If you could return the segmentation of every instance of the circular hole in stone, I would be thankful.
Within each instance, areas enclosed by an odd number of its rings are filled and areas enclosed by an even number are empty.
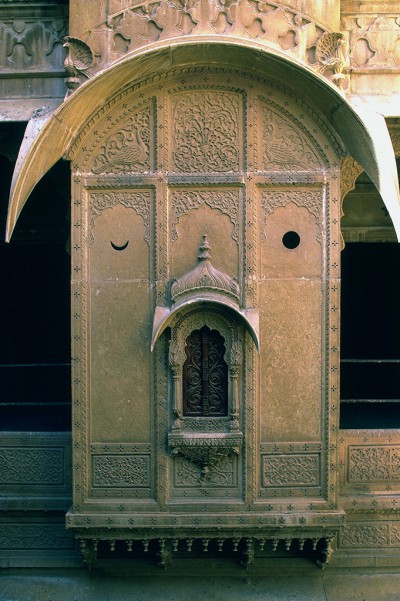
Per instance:
[[[284,235],[282,239],[282,242],[286,249],[294,249],[298,247],[300,243],[300,237],[298,233],[294,231],[289,231],[284,234]]]

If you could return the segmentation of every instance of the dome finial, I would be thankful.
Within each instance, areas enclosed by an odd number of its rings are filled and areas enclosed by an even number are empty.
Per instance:
[[[207,234],[203,234],[203,241],[199,249],[200,250],[200,254],[198,256],[199,261],[202,261],[211,259],[211,256],[209,252],[211,249],[208,242]]]

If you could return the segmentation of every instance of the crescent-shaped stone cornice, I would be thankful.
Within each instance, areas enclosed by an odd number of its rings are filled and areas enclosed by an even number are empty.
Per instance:
[[[386,124],[382,115],[357,109],[349,103],[339,89],[325,78],[286,53],[263,42],[216,35],[204,37],[190,37],[157,42],[137,51],[86,81],[54,112],[33,119],[28,125],[27,134],[21,147],[12,182],[5,240],[9,241],[19,215],[34,187],[47,171],[61,158],[67,158],[71,147],[89,120],[132,81],[140,81],[152,74],[162,78],[163,73],[176,69],[211,63],[239,67],[247,72],[278,81],[280,86],[287,86],[305,107],[311,107],[315,114],[320,114],[337,134],[343,145],[343,155],[351,155],[362,166],[378,189],[391,216],[396,232],[400,235],[400,198],[395,157]]]

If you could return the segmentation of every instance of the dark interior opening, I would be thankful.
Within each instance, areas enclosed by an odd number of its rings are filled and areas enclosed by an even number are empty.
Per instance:
[[[341,428],[400,428],[400,281],[399,277],[400,245],[389,243],[347,243],[342,253],[341,341]]]
[[[0,270],[4,285],[1,300],[0,390],[0,429],[14,431],[65,431],[71,429],[70,334],[70,258],[67,251],[69,231],[70,184],[69,163],[58,162],[35,188],[22,212],[10,243],[6,245],[4,238],[9,189],[16,156],[9,152],[13,142],[17,148],[24,132],[24,123],[5,123],[0,134],[0,170],[7,178],[8,186],[2,185],[0,198],[1,216]]]

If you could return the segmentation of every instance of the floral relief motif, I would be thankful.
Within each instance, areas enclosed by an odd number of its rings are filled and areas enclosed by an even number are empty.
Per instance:
[[[373,547],[388,546],[388,529],[387,525],[370,525],[345,526],[341,532],[341,547]]]
[[[238,95],[219,91],[210,91],[206,92],[191,92],[182,94],[174,98],[173,117],[174,128],[172,144],[173,170],[181,172],[227,172],[239,170],[239,133],[238,129],[240,108]]]
[[[391,446],[364,446],[360,447],[349,447],[349,482],[370,482],[379,481],[400,480],[400,448]]]
[[[316,455],[283,455],[279,456],[263,456],[263,486],[282,486],[305,485],[317,485],[319,482],[319,457]]]
[[[174,483],[176,487],[191,487],[204,486],[204,478],[201,467],[182,456],[175,457],[174,474]],[[230,487],[235,486],[234,459],[229,456],[221,459],[219,463],[211,466],[206,479],[207,486],[220,487]]]
[[[142,217],[146,231],[144,239],[149,245],[150,237],[150,193],[141,191],[131,191],[127,192],[94,192],[90,193],[90,230],[89,239],[92,244],[94,240],[93,230],[96,218],[105,210],[120,204],[125,207],[133,209],[136,213]]]
[[[149,486],[149,460],[148,456],[128,455],[122,456],[93,456],[94,478],[94,486],[103,487],[113,486],[117,487],[134,487]]]
[[[4,448],[0,450],[0,482],[3,484],[63,484],[65,479],[64,460],[63,449],[6,449]]]
[[[262,123],[263,127],[262,134],[263,145],[262,166],[262,170],[279,170],[291,172],[300,170],[301,171],[319,170],[321,167],[320,161],[316,153],[305,137],[299,131],[296,127],[281,115],[276,112],[264,103],[262,103]]]
[[[109,173],[122,173],[143,171],[150,172],[150,109],[148,106],[146,109],[131,115],[127,123],[116,132],[110,135],[101,147],[101,152],[95,156],[92,164],[91,171],[96,174]]]
[[[172,240],[175,241],[179,238],[177,228],[180,217],[187,214],[190,210],[199,208],[205,204],[213,209],[217,209],[229,217],[234,227],[232,237],[237,243],[239,240],[239,200],[240,190],[184,190],[182,191],[174,191],[172,199],[173,214],[172,221]]]
[[[358,176],[362,173],[363,169],[352,157],[349,156],[342,159],[341,168],[341,197],[342,201],[349,192],[355,188],[356,180]]]

